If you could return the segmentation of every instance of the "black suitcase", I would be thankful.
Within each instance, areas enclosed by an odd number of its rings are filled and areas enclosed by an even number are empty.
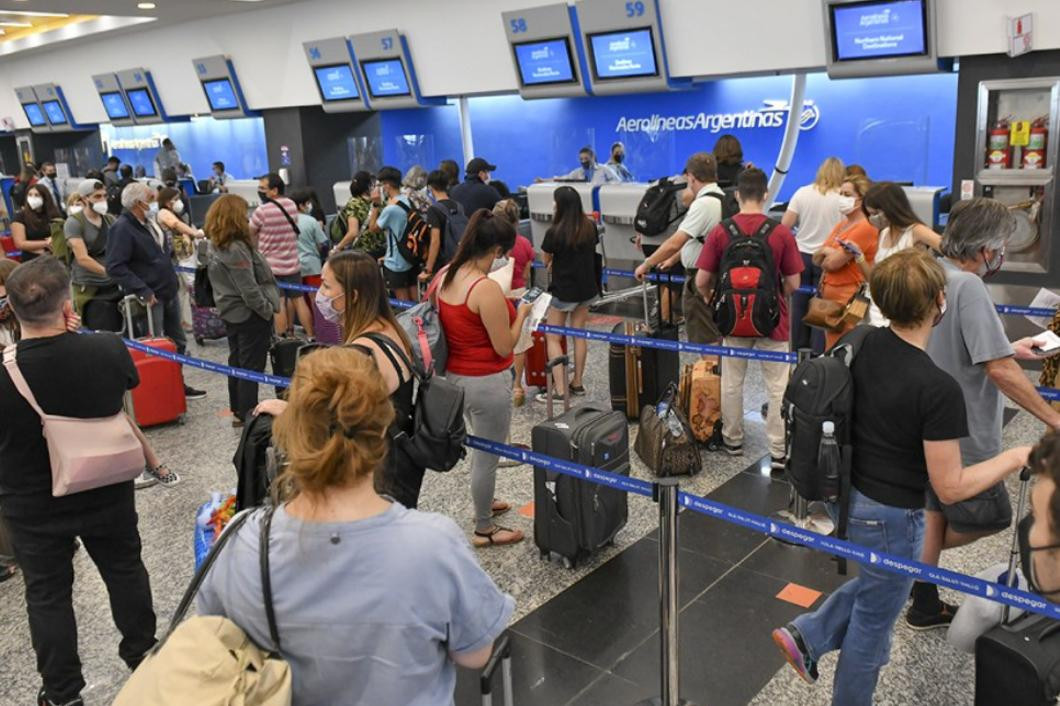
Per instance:
[[[273,342],[269,352],[271,366],[273,374],[280,377],[290,378],[293,374],[298,358],[299,350],[306,344],[305,340],[294,338],[278,338]],[[276,386],[276,393],[278,397],[286,391],[286,387]]]
[[[639,419],[640,410],[645,405],[656,405],[671,384],[677,384],[680,374],[680,360],[678,351],[644,347],[627,346],[620,344],[611,344],[609,348],[609,382],[612,409],[622,411],[631,420]],[[679,328],[671,322],[663,322],[660,308],[657,325],[650,320],[646,281],[643,286],[645,321],[632,328],[624,321],[614,326],[613,333],[662,340],[679,341]],[[637,384],[630,390],[634,379]]]
[[[613,543],[616,535],[626,523],[628,514],[627,495],[622,491],[535,466],[534,471],[534,538],[542,558],[559,557],[569,569],[599,549]],[[630,471],[628,422],[624,413],[587,405],[569,409],[569,399],[565,401],[566,412],[556,417],[552,416],[551,391],[552,374],[547,374],[548,419],[532,429],[532,447],[535,452],[628,476]],[[548,363],[549,372],[556,365],[566,365],[567,357],[561,356]]]

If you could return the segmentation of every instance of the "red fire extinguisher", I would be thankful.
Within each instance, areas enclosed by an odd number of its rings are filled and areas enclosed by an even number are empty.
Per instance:
[[[1024,150],[1022,165],[1024,169],[1040,169],[1046,166],[1047,129],[1044,117],[1039,117],[1032,122],[1028,144]]]
[[[990,169],[1006,169],[1010,167],[1010,151],[1009,147],[1010,137],[1010,127],[1007,119],[999,119],[989,132],[986,159],[986,166]]]

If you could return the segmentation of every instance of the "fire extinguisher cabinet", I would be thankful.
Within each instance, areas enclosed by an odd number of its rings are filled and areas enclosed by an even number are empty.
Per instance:
[[[1057,188],[1058,160],[1060,156],[1060,76],[983,81],[979,82],[976,149],[979,165],[975,178],[975,194],[996,199],[1008,205],[1017,219],[1018,227],[1007,249],[1003,270],[1013,273],[1048,273],[1054,249],[1060,246],[1049,237],[1058,222],[1057,204],[1060,193]],[[1010,128],[1007,141],[1003,128]]]

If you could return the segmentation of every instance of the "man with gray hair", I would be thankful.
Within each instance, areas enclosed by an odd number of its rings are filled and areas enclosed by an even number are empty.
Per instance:
[[[1006,205],[992,199],[977,198],[957,203],[951,211],[941,245],[947,281],[945,314],[937,324],[926,350],[936,365],[955,378],[962,389],[967,409],[969,436],[960,440],[961,459],[951,459],[968,467],[997,455],[1002,450],[1003,394],[1052,429],[1060,429],[1060,414],[1043,399],[1016,360],[1040,360],[1029,337],[1010,343],[983,279],[1001,270],[1006,245],[1014,230],[1015,221]],[[1008,528],[1012,520],[1011,504],[1003,482],[970,500],[950,505],[942,504],[929,486],[922,562],[937,566],[942,550],[961,546]],[[923,630],[948,625],[956,609],[940,601],[936,585],[919,581],[913,587],[913,603],[906,616],[908,626]]]
[[[172,244],[154,219],[157,209],[157,193],[144,184],[135,181],[122,190],[121,200],[124,211],[110,229],[106,251],[106,274],[119,285],[126,294],[136,294],[144,305],[151,308],[153,321],[162,323],[162,333],[173,341],[180,355],[186,351],[186,336],[183,326],[178,279],[174,267]],[[187,399],[205,398],[206,392],[184,385]]]
[[[25,595],[31,638],[43,684],[35,702],[44,706],[80,706],[84,682],[77,646],[77,628],[72,604],[74,540],[79,537],[107,587],[113,619],[122,637],[117,651],[127,666],[134,669],[155,642],[156,617],[153,608],[148,574],[142,561],[132,480],[57,497],[52,495],[52,475],[49,445],[43,435],[40,416],[17,389],[6,366],[0,366],[0,511],[9,529],[15,555],[25,580]],[[5,282],[9,304],[21,326],[21,338],[14,350],[14,362],[41,409],[50,414],[83,419],[109,417],[122,412],[125,393],[139,383],[136,367],[120,338],[110,334],[78,334],[70,331],[79,325],[70,300],[70,280],[63,264],[47,254],[16,268]],[[28,702],[9,689],[7,702]]]

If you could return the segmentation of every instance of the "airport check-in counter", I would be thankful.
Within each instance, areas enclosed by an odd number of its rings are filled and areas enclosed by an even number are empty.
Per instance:
[[[636,235],[634,224],[637,208],[650,183],[619,183],[600,186],[598,196],[601,218],[605,229],[601,236],[604,241],[605,267],[626,270],[633,270],[644,261],[644,255],[634,242]],[[608,277],[608,289],[612,291],[632,286],[637,283],[632,279]]]
[[[234,194],[239,196],[246,200],[251,211],[261,204],[258,195],[258,188],[259,184],[258,180],[229,180],[226,185],[229,194]]]
[[[913,211],[922,222],[932,227],[939,225],[941,213],[941,201],[948,188],[937,186],[904,186],[903,189],[909,201]]]
[[[581,197],[583,209],[590,217],[596,209],[594,205],[594,190],[598,188],[586,182],[561,183],[548,181],[530,185],[527,190],[530,218],[530,239],[537,254],[536,261],[543,262],[541,247],[546,233],[552,222],[554,210],[554,191],[561,186],[570,186],[576,190]],[[540,285],[548,281],[541,269],[534,271],[534,285]]]

